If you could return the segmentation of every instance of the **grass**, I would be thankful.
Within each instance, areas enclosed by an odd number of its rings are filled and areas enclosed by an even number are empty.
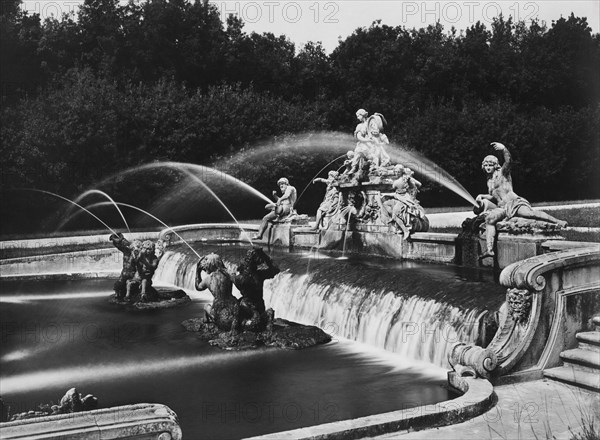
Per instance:
[[[600,207],[592,207],[594,208],[563,209],[544,211],[557,218],[566,220],[570,226],[583,227],[600,227]]]
[[[600,207],[589,207],[586,208],[555,209],[544,211],[553,216],[567,221],[570,227],[579,227],[600,228]],[[577,231],[568,229],[559,234],[566,239],[570,241],[600,242],[600,231]],[[461,228],[451,227],[445,228],[432,228],[430,232],[447,233],[452,233],[457,234],[461,232]],[[562,202],[561,203],[567,204],[570,202]],[[438,211],[441,212],[448,212],[446,211]]]
[[[581,418],[582,425],[581,427],[582,431],[578,433],[573,432],[573,431],[569,426],[569,431],[571,434],[571,440],[600,440],[600,432],[597,426],[594,425],[594,419],[588,415]]]

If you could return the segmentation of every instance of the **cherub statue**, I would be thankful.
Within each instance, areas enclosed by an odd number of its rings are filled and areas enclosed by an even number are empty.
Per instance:
[[[508,150],[502,143],[494,142],[490,145],[497,151],[503,152],[504,164],[500,166],[498,158],[492,155],[486,156],[482,163],[482,169],[487,177],[488,194],[481,194],[477,196],[476,201],[479,206],[474,210],[476,214],[484,213],[485,217],[486,237],[486,250],[479,258],[494,257],[494,242],[496,234],[496,224],[502,220],[517,217],[543,221],[565,227],[567,223],[541,211],[534,211],[527,200],[517,195],[513,190],[511,172],[512,159]]]
[[[351,180],[353,176],[352,177],[352,172],[354,165],[354,158],[355,154],[353,150],[351,150],[346,153],[346,158],[342,166],[343,170],[340,176],[340,182],[347,182]]]
[[[337,179],[340,174],[336,171],[329,171],[327,179],[317,178],[313,180],[313,184],[319,182],[325,183],[327,187],[324,199],[317,210],[315,226],[314,225],[313,230],[318,230],[322,224],[325,216],[330,215],[337,209],[340,201],[340,192],[339,192]]]

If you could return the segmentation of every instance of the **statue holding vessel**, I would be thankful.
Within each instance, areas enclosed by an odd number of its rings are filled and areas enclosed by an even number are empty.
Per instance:
[[[484,158],[481,167],[487,178],[488,194],[479,194],[476,198],[477,206],[473,209],[477,217],[473,219],[468,219],[463,225],[463,232],[480,233],[485,239],[485,250],[480,254],[480,259],[496,257],[495,246],[498,232],[507,232],[514,235],[527,233],[532,234],[552,235],[558,233],[567,226],[567,222],[556,218],[540,210],[534,210],[529,202],[524,198],[517,195],[513,189],[511,170],[512,170],[512,157],[507,147],[500,142],[494,142],[490,145],[497,151],[502,153],[504,162],[501,166],[498,158],[494,155],[489,155]]]

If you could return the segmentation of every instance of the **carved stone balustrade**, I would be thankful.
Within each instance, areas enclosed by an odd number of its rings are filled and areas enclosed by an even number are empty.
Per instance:
[[[542,378],[542,370],[560,365],[559,353],[565,349],[576,346],[575,334],[583,329],[592,316],[600,310],[600,245],[590,243],[590,246],[545,254],[514,263],[504,269],[500,276],[500,283],[507,287],[506,302],[501,313],[503,319],[495,336],[485,350],[479,346],[457,345],[450,355],[450,365],[461,364],[471,367],[482,377],[490,377],[498,383]],[[493,368],[490,360],[485,368],[484,359],[491,358],[490,353],[494,353],[498,364]]]

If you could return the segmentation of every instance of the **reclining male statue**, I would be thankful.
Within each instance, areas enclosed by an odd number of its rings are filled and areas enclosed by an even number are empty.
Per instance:
[[[477,214],[485,213],[486,241],[486,250],[479,258],[494,257],[494,242],[496,234],[496,224],[503,220],[518,217],[535,220],[543,221],[565,227],[567,223],[541,211],[533,210],[529,202],[516,194],[513,190],[511,172],[511,156],[507,148],[502,143],[494,142],[490,145],[498,151],[503,152],[504,162],[501,167],[498,158],[492,155],[486,156],[482,163],[482,169],[487,177],[488,194],[481,194],[477,196],[476,201],[479,206],[473,211]]]

